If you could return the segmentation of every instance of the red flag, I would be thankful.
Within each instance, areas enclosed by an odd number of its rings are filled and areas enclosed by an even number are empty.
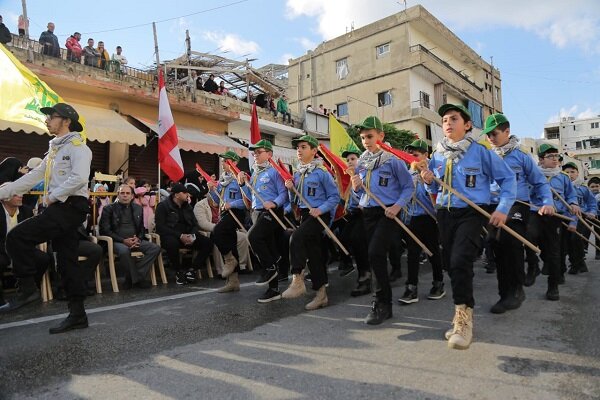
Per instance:
[[[211,183],[215,185],[216,186],[217,184],[211,176],[205,171],[202,168],[197,162],[196,165],[196,169],[201,175],[207,183]]]
[[[377,143],[381,149],[382,149],[395,155],[395,156],[409,164],[413,163],[418,161],[418,159],[410,154],[400,150],[392,148],[392,147],[380,141],[377,141]]]
[[[164,82],[163,70],[159,68],[159,107],[158,128],[159,132],[158,149],[158,159],[161,168],[171,180],[178,181],[183,178],[184,174],[183,165],[178,145],[177,129],[172,115]]]
[[[250,143],[251,145],[255,144],[259,141],[261,140],[261,136],[258,119],[256,104],[254,102],[252,106],[252,111],[250,129]]]
[[[329,164],[331,166],[330,171],[334,177],[341,197],[345,200],[348,201],[351,177],[345,172],[348,168],[347,164],[327,147],[323,145],[319,145],[319,150],[324,158]],[[336,209],[334,220],[335,221],[344,216],[345,212],[345,206],[339,205]]]
[[[269,162],[276,170],[282,178],[285,181],[289,180],[293,180],[293,177],[286,168],[284,168],[278,164],[273,161],[272,158],[269,158]]]

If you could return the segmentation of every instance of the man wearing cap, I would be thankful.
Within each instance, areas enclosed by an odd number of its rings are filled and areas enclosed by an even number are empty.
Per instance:
[[[287,96],[286,95],[282,95],[279,99],[277,103],[277,112],[282,115],[282,122],[286,122],[285,121],[286,116],[289,124],[291,124],[291,114],[289,111],[288,107]]]
[[[482,134],[486,134],[494,152],[512,169],[515,174],[517,183],[516,201],[509,211],[506,224],[522,236],[526,236],[527,225],[531,209],[526,203],[530,202],[532,192],[541,200],[542,206],[536,211],[541,216],[545,215],[552,216],[555,211],[550,186],[531,156],[521,150],[518,138],[510,133],[510,123],[504,114],[496,113],[487,117]],[[518,240],[504,231],[500,231],[498,236],[494,230],[498,229],[492,227],[488,237],[493,238],[491,243],[497,268],[498,291],[500,298],[498,302],[491,307],[490,312],[500,314],[520,307],[525,298],[523,287],[525,278],[524,251],[523,244]]]
[[[314,299],[305,306],[305,310],[314,310],[328,305],[326,290],[327,277],[326,262],[322,249],[322,241],[323,227],[317,220],[318,216],[327,224],[332,220],[332,213],[341,199],[332,176],[323,165],[323,160],[315,158],[319,144],[316,138],[309,135],[305,135],[297,139],[292,140],[292,145],[296,147],[299,164],[293,178],[286,181],[285,185],[290,191],[290,201],[299,209],[300,219],[300,225],[292,234],[290,241],[290,262],[293,280],[289,287],[283,294],[283,298],[293,298],[300,297],[306,291],[302,277],[302,272],[308,264],[313,288],[317,293]],[[306,205],[296,194],[291,191],[294,187],[299,194],[307,201]]]
[[[436,212],[431,199],[420,176],[418,170],[412,165],[410,171],[416,190],[407,206],[408,214],[410,218],[409,228],[425,245],[433,254],[429,259],[432,267],[433,279],[432,286],[427,298],[431,300],[438,300],[445,296],[441,258],[439,248],[439,234],[436,217]],[[418,279],[421,249],[416,242],[406,235],[406,239],[408,253],[407,257],[408,273],[404,295],[398,300],[401,304],[406,305],[418,302]],[[425,141],[418,139],[406,146],[405,150],[414,156],[420,161],[428,161],[428,146]]]
[[[371,293],[371,273],[368,258],[367,238],[362,210],[359,206],[360,196],[349,189],[348,197],[345,201],[345,209],[346,213],[343,219],[346,221],[342,228],[340,235],[340,240],[344,246],[348,249],[355,260],[358,271],[357,285],[351,292],[352,297],[362,296]],[[346,159],[349,168],[354,170],[357,166],[360,153],[356,145],[349,145],[342,153],[342,157]],[[342,269],[340,275],[345,276],[353,271],[353,266],[352,269]],[[350,259],[346,262],[351,264],[352,260],[350,256],[346,256]]]
[[[201,233],[192,208],[189,203],[189,194],[185,185],[176,182],[172,187],[170,196],[157,206],[155,217],[156,231],[160,236],[162,248],[166,250],[171,265],[176,272],[176,285],[183,285],[196,282],[196,271],[206,264],[206,259],[210,254],[213,245],[212,241]],[[192,267],[185,271],[180,261],[179,252],[180,247],[197,251],[192,263]]]
[[[288,254],[281,254],[277,242],[277,237],[283,234],[283,229],[273,217],[268,210],[270,210],[283,220],[284,207],[288,201],[288,195],[282,178],[269,162],[273,154],[273,149],[270,141],[263,139],[250,146],[254,159],[252,176],[248,182],[246,175],[242,170],[238,176],[238,182],[246,199],[251,203],[253,225],[248,234],[248,238],[253,251],[256,255],[263,269],[259,278],[255,283],[258,287],[267,287],[266,292],[257,300],[260,304],[282,299],[278,287],[278,261],[283,257],[288,257]],[[247,183],[251,185],[260,197],[254,195],[247,186]]]
[[[414,190],[411,177],[404,162],[395,157],[390,153],[383,151],[376,142],[384,140],[385,135],[381,121],[375,116],[370,116],[357,126],[365,152],[361,155],[351,180],[353,190],[356,195],[360,197],[359,206],[363,208],[363,212],[368,241],[368,254],[369,262],[377,281],[377,286],[371,310],[365,319],[365,323],[372,325],[380,324],[392,317],[392,293],[387,264],[387,255],[394,241],[400,240],[399,227],[393,219],[399,215],[402,208],[406,206],[410,199]],[[384,208],[366,193],[364,187],[368,188],[370,192],[384,203]]]
[[[237,248],[237,229],[240,227],[231,214],[232,212],[242,224],[245,219],[245,206],[241,189],[236,179],[234,172],[228,164],[227,159],[235,165],[241,158],[234,152],[230,150],[219,155],[222,161],[223,172],[216,187],[212,182],[207,183],[210,190],[209,195],[215,203],[219,205],[221,212],[219,221],[214,228],[212,232],[211,237],[214,243],[223,257],[224,262],[222,272],[222,276],[227,279],[225,286],[218,290],[219,293],[235,292],[240,290],[240,284],[238,276],[240,259]]]
[[[452,329],[448,330],[445,335],[450,349],[468,349],[471,343],[473,334],[473,309],[475,302],[473,294],[473,264],[479,252],[481,244],[479,238],[485,219],[481,214],[432,178],[436,177],[476,204],[487,207],[491,204],[490,184],[494,181],[500,186],[498,205],[489,220],[489,224],[498,227],[506,222],[507,215],[515,200],[516,192],[516,178],[514,173],[496,154],[477,142],[477,138],[472,131],[473,124],[470,112],[463,105],[444,104],[437,110],[442,119],[442,126],[445,137],[439,142],[427,168],[422,168],[421,176],[426,184],[428,192],[437,195],[436,202],[438,210],[437,217],[439,227],[443,261],[450,275],[455,309]]]
[[[43,107],[40,111],[47,116],[46,125],[50,134],[55,136],[50,142],[50,148],[42,164],[18,180],[0,189],[0,199],[10,198],[16,194],[22,194],[28,191],[41,180],[45,181],[43,202],[47,207],[44,212],[19,224],[8,234],[6,247],[13,262],[13,269],[19,283],[18,295],[10,301],[10,309],[16,309],[39,299],[39,293],[35,283],[37,270],[34,254],[35,245],[52,240],[53,249],[57,252],[58,265],[69,302],[70,315],[56,327],[50,329],[50,333],[60,333],[74,329],[87,328],[88,322],[84,307],[86,271],[79,268],[77,260],[78,238],[77,229],[89,213],[88,198],[88,179],[92,154],[80,132],[84,131],[77,113],[69,104],[58,103],[52,107]]]
[[[584,215],[590,218],[595,218],[598,210],[596,200],[593,194],[588,187],[584,185],[583,179],[579,177],[579,173],[577,165],[573,162],[568,162],[562,166],[562,170],[569,176],[575,190],[579,207]],[[589,272],[585,260],[585,250],[588,244],[573,232],[566,232],[565,238],[570,262],[569,274],[576,274],[582,272]],[[591,232],[583,223],[577,222],[577,231],[584,237],[588,238]],[[561,258],[561,272],[564,273],[566,269],[565,259]]]
[[[561,271],[561,262],[566,256],[566,246],[561,245],[564,232],[561,222],[558,218],[551,218],[547,216],[542,216],[535,212],[531,212],[527,230],[530,241],[540,247],[541,252],[540,256],[544,263],[544,269],[548,274],[548,288],[546,294],[547,299],[553,301],[559,300],[559,284],[564,283],[564,275]],[[562,197],[570,206],[565,206],[553,192],[554,206],[556,212],[571,218],[568,230],[576,231],[577,220],[575,215],[580,213],[575,190],[568,176],[561,171],[560,164],[561,157],[554,145],[543,143],[538,149],[539,166],[552,190]],[[537,263],[539,259],[528,256],[528,269],[524,285],[531,286],[535,281],[535,277],[540,273]],[[538,208],[544,205],[541,196],[536,193],[531,193],[531,204]]]

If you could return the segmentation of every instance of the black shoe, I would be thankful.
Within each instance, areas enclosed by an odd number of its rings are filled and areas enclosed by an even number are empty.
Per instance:
[[[196,271],[194,270],[188,270],[185,274],[185,278],[187,282],[188,283],[196,283]]]
[[[256,300],[260,303],[268,303],[273,301],[280,300],[282,297],[281,293],[277,290],[270,288],[268,288],[266,292],[258,299]]]
[[[418,296],[417,286],[410,284],[406,286],[406,289],[403,295],[398,301],[399,303],[404,305],[406,304],[410,304],[415,303],[419,301]]]
[[[255,285],[260,286],[265,286],[269,284],[269,282],[270,282],[278,276],[278,272],[275,268],[272,268],[268,269],[263,269],[263,270],[260,277],[255,283]]]
[[[586,263],[585,262],[579,267],[578,272],[581,273],[589,272],[588,268]]]
[[[304,275],[304,280],[308,282],[312,282],[312,278],[310,272],[309,272]]]
[[[350,294],[352,297],[356,297],[364,295],[371,293],[371,283],[370,279],[368,279],[363,281],[359,281],[356,288],[352,290]]]
[[[559,299],[559,292],[558,285],[549,285],[546,294],[546,299],[553,301],[558,301]]]
[[[490,312],[496,314],[502,314],[506,312],[507,310],[504,303],[505,299],[503,298],[502,298],[490,308]]]
[[[390,283],[394,282],[403,276],[400,268],[393,268],[390,274],[389,281]]]
[[[540,273],[540,269],[536,266],[534,267],[529,267],[524,281],[524,286],[528,287],[532,286],[535,282],[536,278]]]
[[[504,303],[503,303],[506,310],[512,310],[517,309],[521,306],[522,302],[520,299],[520,297],[519,293],[515,291],[515,292],[511,293],[505,298]]]
[[[575,275],[579,273],[579,268],[573,265],[572,264],[568,270],[568,274]]]
[[[564,273],[562,273],[558,276],[557,281],[557,283],[560,285],[565,284],[565,278]]]
[[[431,289],[427,298],[431,300],[436,300],[440,299],[444,297],[446,293],[444,289],[444,283],[440,281],[434,281]]]
[[[176,279],[175,281],[177,285],[182,286],[180,285],[185,285],[188,283],[185,274],[185,272],[181,271],[180,271],[176,273]]]
[[[380,324],[386,320],[392,318],[392,304],[385,304],[377,301],[373,301],[371,310],[365,319],[365,323],[371,325],[376,325]]]
[[[150,281],[146,280],[142,280],[142,281],[137,282],[134,286],[140,289],[148,289],[152,287],[152,283]]]
[[[30,303],[35,302],[40,300],[41,296],[39,291],[35,290],[34,292],[30,293],[21,293],[17,294],[17,296],[13,298],[8,301],[8,306],[6,306],[1,310],[4,312],[16,310]]]
[[[348,263],[341,263],[339,269],[340,273],[340,277],[345,277],[351,274],[356,269],[352,262]]]
[[[71,330],[78,329],[83,329],[88,327],[88,320],[86,314],[79,316],[74,316],[70,315],[57,326],[49,329],[49,334],[57,334],[66,332]]]

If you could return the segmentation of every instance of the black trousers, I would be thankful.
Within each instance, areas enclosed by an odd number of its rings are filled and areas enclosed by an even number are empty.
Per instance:
[[[42,277],[48,268],[53,267],[53,259],[52,255],[35,248],[32,254],[35,261],[36,268],[36,272],[34,276],[35,281],[38,286],[40,285]],[[5,269],[10,265],[10,259],[0,258],[0,303],[2,303],[3,295],[3,278]]]
[[[383,208],[379,207],[372,207],[363,209],[365,227],[368,240],[368,255],[369,263],[377,280],[376,291],[376,297],[378,301],[387,304],[391,304],[392,300],[392,293],[387,265],[387,256],[393,243],[401,240],[400,235],[400,228],[394,220],[386,217]]]
[[[249,242],[252,250],[258,259],[262,268],[269,269],[277,269],[278,261],[281,257],[289,257],[288,253],[281,253],[278,244],[277,238],[283,235],[283,229],[279,224],[267,210],[254,210],[252,213],[252,219],[253,225],[248,233]],[[272,210],[283,222],[283,208],[280,207]],[[269,284],[270,289],[278,289],[278,279],[273,279]]]
[[[491,236],[491,241],[493,256],[495,260],[497,269],[498,290],[501,298],[505,298],[510,294],[523,285],[525,276],[524,260],[524,246],[520,241],[503,230],[497,235],[498,228],[488,226],[488,236]],[[520,203],[515,203],[509,212],[506,225],[525,238],[529,217],[531,213],[528,206]]]
[[[392,270],[397,270],[401,269],[401,262],[402,256],[405,250],[405,246],[403,242],[404,238],[404,232],[401,227],[400,230],[401,235],[398,239],[393,241],[389,250],[389,259]]]
[[[213,245],[213,241],[198,231],[194,232],[197,238],[190,246],[184,246],[179,237],[173,236],[161,236],[161,247],[165,249],[171,265],[175,271],[180,271],[184,269],[180,262],[179,250],[184,248],[194,250],[197,252],[192,261],[192,267],[197,270],[205,266],[206,264],[206,260],[212,251]]]
[[[301,272],[307,264],[311,275],[312,286],[314,290],[317,290],[327,283],[326,259],[324,254],[322,245],[323,241],[323,227],[316,218],[310,216],[308,209],[301,209],[300,225],[292,234],[290,240],[290,263],[293,275]],[[326,213],[321,215],[321,218],[327,225],[331,218],[331,213]]]
[[[349,213],[344,218],[346,221],[342,229],[339,237],[341,242],[355,259],[358,271],[358,277],[360,278],[366,276],[370,269],[368,257],[368,244],[362,209],[357,209]]]
[[[443,281],[443,275],[441,258],[439,244],[439,233],[436,221],[428,215],[413,216],[410,221],[409,228],[425,245],[434,255],[428,257],[432,266],[433,278],[434,281]],[[406,235],[408,255],[407,254],[408,272],[407,284],[418,285],[419,263],[419,259],[422,249],[416,242]]]
[[[84,221],[89,210],[87,199],[81,196],[71,196],[63,203],[54,203],[41,213],[20,223],[8,233],[6,243],[7,251],[13,262],[13,270],[17,278],[32,278],[36,279],[40,272],[37,264],[35,246],[41,243],[51,241],[53,248],[57,253],[57,263],[64,287],[68,298],[74,300],[84,299],[86,295],[85,281],[86,277],[86,271],[78,266],[78,244],[79,238],[77,230],[80,224]]]
[[[482,245],[480,236],[485,220],[478,212],[471,208],[441,208],[437,213],[442,249],[443,262],[448,269],[452,287],[454,304],[464,304],[472,308],[475,303],[473,295],[473,264],[478,255]]]
[[[548,280],[549,284],[557,284],[558,278],[560,274],[561,256],[561,240],[561,229],[561,220],[557,218],[548,216],[541,216],[536,212],[531,212],[527,229],[529,240],[535,245],[539,246],[541,251],[540,257],[549,271],[549,275]]]
[[[567,231],[566,234],[567,245],[567,249],[571,266],[577,269],[586,268],[585,257],[585,249],[587,248],[588,244],[576,234],[572,232]],[[577,232],[584,236],[584,237],[589,238],[591,233],[590,229],[583,225],[582,223],[578,222],[577,227]]]
[[[101,246],[95,243],[88,240],[79,240],[78,245],[78,256],[82,256],[87,258],[86,260],[79,262],[80,266],[86,271],[86,280],[94,280],[94,273],[96,268],[101,260],[103,254],[103,250]]]
[[[239,262],[239,257],[237,249],[237,230],[239,226],[235,220],[229,212],[228,210],[222,213],[219,221],[216,225],[211,235],[212,240],[219,250],[219,251],[223,256],[231,252]],[[245,218],[245,210],[241,209],[231,209],[231,210],[241,223]],[[239,263],[235,270],[237,273],[239,270]]]

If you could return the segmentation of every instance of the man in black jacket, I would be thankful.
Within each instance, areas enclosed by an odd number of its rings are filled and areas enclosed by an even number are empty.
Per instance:
[[[130,186],[123,184],[118,189],[118,197],[117,201],[104,207],[99,224],[101,235],[110,236],[113,240],[114,251],[119,257],[119,265],[126,273],[125,287],[129,289],[133,286],[146,289],[151,287],[151,283],[147,279],[150,267],[160,253],[160,246],[143,239],[145,235],[143,220],[143,210],[141,206],[132,202],[133,198],[133,190]],[[134,260],[131,256],[131,252],[142,252],[144,256]]]
[[[47,26],[48,30],[41,33],[39,40],[39,42],[42,47],[42,54],[54,57],[60,57],[60,48],[57,36],[54,34],[55,24],[50,21]]]
[[[195,271],[205,265],[207,259],[213,247],[212,241],[207,237],[201,234],[191,206],[188,201],[189,195],[187,188],[182,183],[176,183],[171,190],[171,195],[157,206],[155,217],[156,229],[161,238],[161,246],[166,250],[170,263],[176,272],[176,284],[181,285],[195,282]],[[181,265],[179,255],[179,248],[186,248],[196,250],[197,254],[192,261],[192,268],[186,272]]]
[[[19,223],[33,216],[32,209],[22,205],[22,196],[16,195],[10,199],[1,201],[0,212],[0,309],[5,308],[8,306],[3,297],[3,288],[2,281],[4,274],[4,270],[11,264],[11,260],[5,249],[6,234]],[[34,251],[35,264],[38,268],[35,278],[36,283],[39,285],[42,276],[50,265],[52,260],[50,255],[36,248]]]
[[[12,41],[12,36],[9,30],[3,22],[2,17],[0,14],[0,43],[4,44],[8,43]]]

